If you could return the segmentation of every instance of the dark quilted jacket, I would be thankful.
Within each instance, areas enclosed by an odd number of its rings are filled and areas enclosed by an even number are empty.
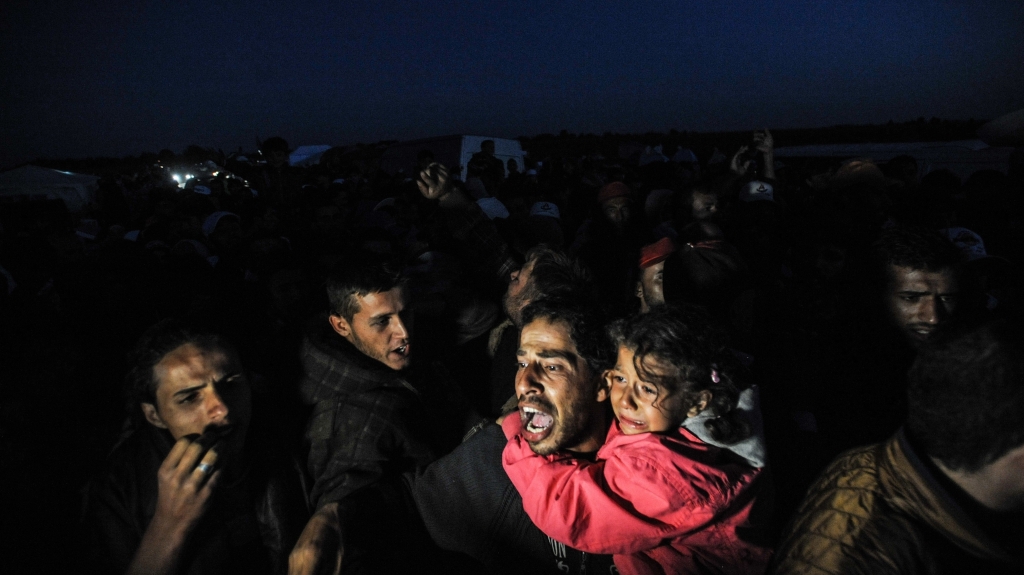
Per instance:
[[[832,463],[809,491],[784,537],[776,555],[772,573],[819,575],[955,574],[979,574],[1024,573],[1024,565],[1014,562],[1014,558],[987,537],[954,501],[919,458],[901,431],[886,442],[850,450]]]

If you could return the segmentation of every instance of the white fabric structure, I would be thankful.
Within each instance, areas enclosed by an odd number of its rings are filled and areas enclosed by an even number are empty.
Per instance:
[[[480,144],[486,140],[492,140],[495,145],[494,156],[505,164],[510,159],[514,159],[521,170],[524,166],[524,153],[518,140],[482,136],[462,135],[452,135],[440,137],[423,139],[399,143],[389,147],[381,157],[380,167],[387,172],[393,174],[403,169],[408,177],[414,177],[419,150],[430,150],[434,155],[435,161],[443,164],[460,179],[465,177],[465,168],[474,154],[480,151]]]
[[[322,155],[333,147],[329,145],[305,145],[297,148],[289,154],[289,162],[291,166],[299,166],[306,167],[318,164]]]
[[[87,205],[95,200],[98,177],[89,175],[67,172],[30,165],[26,165],[0,173],[0,200],[7,201],[22,199],[56,199],[63,200],[69,211],[73,213],[82,211]]]
[[[1024,146],[1024,108],[1007,114],[990,121],[979,128],[977,134],[980,139],[993,146]]]

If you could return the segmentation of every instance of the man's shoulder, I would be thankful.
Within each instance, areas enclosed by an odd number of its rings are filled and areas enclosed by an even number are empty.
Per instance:
[[[846,451],[830,464],[809,491],[786,531],[776,557],[776,573],[843,572],[861,572],[876,567],[905,565],[913,561],[921,542],[920,531],[914,520],[891,505],[880,479],[879,466],[885,444],[875,444]]]
[[[400,388],[403,374],[389,369],[362,354],[341,337],[326,335],[321,330],[307,333],[303,340],[301,351],[301,360],[303,368],[303,377],[299,387],[303,400],[308,404],[314,404],[326,400],[335,400],[355,395],[378,394],[387,388]]]

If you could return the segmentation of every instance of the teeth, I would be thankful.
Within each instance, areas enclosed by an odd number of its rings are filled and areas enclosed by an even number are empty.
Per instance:
[[[526,430],[530,432],[539,432],[544,430],[547,429],[547,426],[543,427],[538,427],[533,425],[532,421],[526,425]]]

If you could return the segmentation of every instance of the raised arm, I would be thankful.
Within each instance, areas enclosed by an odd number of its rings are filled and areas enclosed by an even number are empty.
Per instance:
[[[504,288],[510,273],[518,269],[518,264],[510,255],[508,247],[493,224],[476,203],[454,184],[446,167],[435,162],[422,171],[417,182],[420,191],[424,198],[438,202],[438,214],[443,220],[443,229],[458,241],[466,259],[481,272],[486,281],[499,284]]]

